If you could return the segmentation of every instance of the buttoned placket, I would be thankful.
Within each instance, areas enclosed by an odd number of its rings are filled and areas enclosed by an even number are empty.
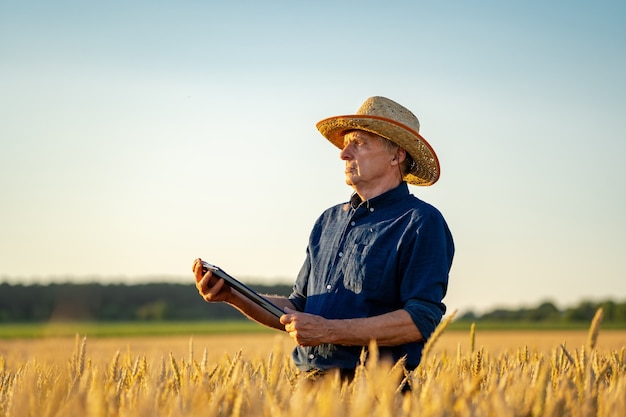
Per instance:
[[[374,208],[369,205],[369,202],[362,202],[358,207],[350,209],[352,212],[346,223],[341,236],[334,261],[333,269],[336,269],[337,264],[341,261],[345,253],[344,248],[346,236],[352,228],[356,227],[358,219],[375,211]],[[325,287],[328,293],[333,290],[333,282],[327,282]],[[332,279],[330,276],[326,279]]]

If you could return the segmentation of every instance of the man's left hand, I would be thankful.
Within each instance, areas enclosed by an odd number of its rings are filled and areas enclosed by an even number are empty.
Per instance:
[[[303,346],[316,346],[325,343],[330,343],[329,336],[330,332],[329,321],[321,316],[300,312],[285,307],[286,314],[280,317],[280,321],[285,327],[285,329],[298,345]]]

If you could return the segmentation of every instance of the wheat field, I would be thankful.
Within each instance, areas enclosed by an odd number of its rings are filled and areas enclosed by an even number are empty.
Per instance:
[[[377,360],[375,344],[371,346],[368,361],[358,369],[354,379],[348,383],[331,374],[314,381],[293,368],[289,355],[294,343],[282,333],[233,336],[94,339],[83,338],[0,341],[0,417],[107,416],[298,416],[302,417],[353,416],[620,416],[626,408],[626,352],[624,331],[599,331],[599,315],[588,331],[551,332],[547,331],[483,332],[476,328],[466,332],[445,332],[445,321],[437,330],[427,345],[421,367],[410,373],[404,372],[401,366]],[[401,380],[410,383],[412,390],[404,393],[398,388]]]

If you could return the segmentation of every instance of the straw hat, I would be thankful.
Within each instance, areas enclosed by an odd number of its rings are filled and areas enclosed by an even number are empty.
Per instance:
[[[440,172],[440,167],[438,159],[434,151],[427,141],[419,133],[419,122],[416,116],[406,108],[387,98],[380,96],[368,98],[354,115],[337,116],[321,120],[316,126],[320,133],[338,148],[343,150],[344,142],[343,137],[346,131],[357,129],[367,131],[381,136],[395,143],[408,152],[415,162],[413,169],[403,178],[406,182],[414,185],[427,186],[434,184],[439,178]]]

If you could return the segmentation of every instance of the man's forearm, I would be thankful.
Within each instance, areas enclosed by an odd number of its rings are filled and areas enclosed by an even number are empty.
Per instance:
[[[285,330],[284,326],[280,323],[279,319],[249,299],[238,292],[234,291],[232,299],[228,300],[228,304],[237,309],[247,317],[264,325],[270,327],[280,330]],[[294,309],[293,304],[285,297],[264,295],[264,297],[277,306],[282,309],[287,307]]]
[[[423,337],[406,310],[401,309],[383,315],[367,318],[362,318],[339,320],[328,320],[329,332],[328,331],[329,338],[328,343],[343,345],[367,346],[374,339],[379,346],[394,346],[412,342],[421,341]]]

